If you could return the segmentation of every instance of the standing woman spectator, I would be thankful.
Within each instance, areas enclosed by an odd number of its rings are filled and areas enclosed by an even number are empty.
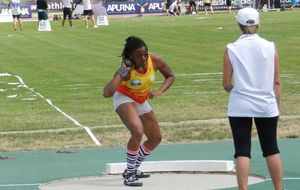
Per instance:
[[[39,21],[44,20],[48,20],[48,5],[46,0],[37,0],[37,4],[38,18]]]
[[[212,6],[212,0],[204,0],[204,4],[205,8],[204,6],[205,10],[205,14],[208,15],[208,9],[210,9],[211,13],[211,14],[215,14],[214,13]]]
[[[189,3],[189,10],[190,14],[195,15],[193,14],[198,14],[197,5],[195,1],[196,0],[190,0]]]
[[[224,55],[223,72],[223,87],[229,93],[228,116],[233,138],[235,150],[234,158],[236,159],[236,171],[238,186],[239,190],[246,190],[247,188],[251,154],[251,137],[252,123],[254,119],[257,130],[258,136],[263,154],[266,160],[267,165],[275,190],[282,190],[282,166],[277,141],[277,123],[279,115],[280,93],[281,88],[279,74],[279,58],[274,43],[261,38],[257,33],[259,26],[259,14],[254,8],[244,8],[238,11],[236,18],[237,22],[242,34],[236,42],[228,44]]]
[[[143,186],[142,182],[138,182],[138,178],[150,177],[150,174],[139,171],[138,168],[146,157],[151,154],[153,150],[157,147],[161,140],[161,134],[159,125],[156,116],[147,100],[161,95],[172,85],[174,78],[172,71],[166,62],[158,56],[148,51],[148,47],[142,39],[134,36],[129,36],[126,40],[122,55],[122,59],[121,68],[114,74],[113,78],[105,87],[103,93],[104,97],[108,98],[113,96],[114,109],[124,124],[130,132],[131,136],[127,144],[127,168],[123,174],[125,186]],[[155,80],[155,70],[160,72],[165,79],[158,89],[152,91],[152,86]],[[144,133],[147,139],[142,143],[142,140]]]
[[[171,0],[167,0],[166,3],[166,8],[167,16],[169,13],[169,8],[173,1]]]
[[[83,8],[84,12],[83,11],[84,16],[85,20],[84,18],[85,23],[85,27],[88,28],[88,18],[90,15],[92,23],[92,24],[94,28],[96,28],[99,26],[95,25],[95,21],[94,14],[92,10],[92,8],[91,1],[89,0],[81,0],[82,4],[83,4]]]
[[[19,26],[20,31],[21,30],[23,29],[22,27],[22,23],[20,19],[21,11],[20,5],[20,1],[18,0],[11,0],[11,1],[8,6],[11,10],[12,15],[13,19],[13,27],[15,32],[17,29],[17,22]]]
[[[68,17],[70,27],[74,26],[72,24],[72,4],[73,4],[72,0],[62,0],[63,6],[64,6],[63,11],[62,27],[64,27],[65,22],[67,15]]]
[[[229,15],[230,14],[232,13],[232,0],[226,0],[227,11]]]

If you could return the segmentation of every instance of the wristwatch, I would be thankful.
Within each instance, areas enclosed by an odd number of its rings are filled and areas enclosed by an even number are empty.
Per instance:
[[[121,67],[118,72],[122,78],[126,77],[128,73],[128,69],[125,67]]]

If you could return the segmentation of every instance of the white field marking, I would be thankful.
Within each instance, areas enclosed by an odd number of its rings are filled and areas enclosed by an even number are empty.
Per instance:
[[[82,95],[91,94],[89,93],[85,92],[87,93],[83,92],[81,93],[74,93],[69,95],[73,96],[77,96]]]
[[[81,87],[79,88],[73,87],[71,88],[67,88],[70,90],[81,90],[85,88],[90,88],[88,87]]]
[[[0,92],[4,92],[8,90],[9,89],[0,89]]]
[[[26,101],[32,101],[37,99],[35,98],[24,98],[21,100]]]
[[[10,85],[19,85],[21,83],[15,83],[14,83],[11,82],[6,84]]]
[[[300,180],[300,177],[286,177],[288,178],[283,178],[283,180]]]
[[[200,20],[204,19],[208,19],[208,17],[196,17],[193,19],[202,19]]]
[[[175,76],[184,76],[182,77],[187,76],[200,76],[215,75],[222,75],[222,73],[220,72],[216,73],[197,73],[183,74],[175,74]]]
[[[89,129],[89,128],[82,125],[76,120],[61,110],[61,109],[54,105],[50,99],[46,98],[42,95],[40,93],[36,92],[31,88],[30,88],[26,85],[21,77],[17,75],[15,75],[15,76],[23,86],[24,87],[31,91],[33,93],[37,95],[43,99],[52,107],[62,114],[64,116],[74,123],[76,125],[82,128],[84,128],[89,135],[92,139],[96,145],[101,146],[101,144],[94,135]]]
[[[63,85],[68,87],[81,86],[90,86],[92,84],[72,84],[68,85]]]
[[[0,73],[0,77],[8,76],[12,76],[10,74],[6,73]]]
[[[192,81],[199,82],[212,81],[219,81],[222,79],[196,79]]]
[[[9,34],[7,37],[9,38],[15,36],[17,34]]]
[[[30,184],[0,184],[0,187],[15,187],[30,186],[38,186],[42,184],[39,183],[34,183]]]
[[[182,94],[186,95],[195,94],[216,94],[221,92],[183,92]]]
[[[217,124],[226,122],[227,124],[228,120],[227,118],[218,118],[216,119],[194,120],[188,120],[176,122],[159,122],[159,125],[163,127],[175,127],[181,125],[187,125],[192,124],[196,125],[203,124]],[[72,131],[82,130],[82,128],[61,128],[59,129],[49,129],[37,130],[17,131],[10,131],[0,132],[0,135],[19,134],[31,134],[48,132],[51,133],[51,132],[55,133],[59,132]],[[116,128],[124,127],[124,125],[122,124],[115,124],[113,125],[108,125],[94,126],[90,127],[90,129]],[[300,115],[293,115],[291,116],[280,116],[280,119],[300,119]]]
[[[285,74],[280,74],[281,77],[286,77],[295,76],[297,74],[287,73],[283,73]]]
[[[16,95],[10,95],[6,97],[8,98],[14,98],[18,96],[18,94],[14,94]]]
[[[216,75],[222,75],[222,72],[215,72],[210,73],[189,73],[175,74],[176,77],[180,76],[178,77],[184,76],[182,77],[189,76],[201,76]],[[296,75],[292,73],[287,73],[285,74],[280,74],[281,77],[292,77]]]
[[[299,84],[300,82],[300,81],[293,81],[289,82],[282,82],[285,84]]]
[[[288,177],[286,178],[281,178],[284,180],[300,180],[300,177]],[[273,179],[269,178],[266,178],[266,181],[270,181]]]
[[[202,85],[179,85],[177,86],[172,86],[173,89],[176,88],[174,89],[179,88],[189,88],[202,87]]]

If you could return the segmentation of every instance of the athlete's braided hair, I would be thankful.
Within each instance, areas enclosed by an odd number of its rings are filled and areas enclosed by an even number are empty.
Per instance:
[[[143,47],[145,47],[147,55],[148,53],[148,48],[145,42],[141,39],[135,36],[129,36],[125,41],[124,47],[121,57],[124,59],[129,59],[129,54],[130,54],[136,50],[137,49]]]

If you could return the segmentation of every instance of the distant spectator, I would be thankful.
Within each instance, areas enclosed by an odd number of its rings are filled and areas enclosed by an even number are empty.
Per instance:
[[[168,15],[168,12],[169,8],[173,1],[171,0],[167,0],[166,3],[166,11]]]
[[[196,4],[195,0],[190,0],[189,3],[189,12],[192,14],[198,14],[197,8],[197,4]]]
[[[180,14],[180,13],[178,5],[178,0],[175,0],[170,6],[168,11],[168,15],[170,16],[174,15],[172,16],[176,16]]]
[[[46,0],[37,0],[37,4],[38,18],[39,21],[44,20],[48,20],[48,5]]]
[[[231,8],[232,10],[232,0],[226,0],[226,3],[228,14],[231,14],[232,12]]]
[[[292,3],[291,10],[294,10],[297,5],[299,1],[300,0],[291,0],[291,5]]]
[[[88,28],[88,18],[90,15],[92,23],[92,25],[95,27],[93,28],[97,28],[99,26],[95,25],[95,21],[94,14],[92,10],[91,1],[89,0],[81,0],[81,1],[83,5],[83,10],[84,10],[83,12],[85,19],[84,18],[85,23],[85,27]]]
[[[72,7],[73,1],[71,0],[62,0],[63,6],[64,6],[63,11],[62,27],[64,27],[65,21],[67,16],[68,16],[69,24],[71,28],[73,26],[72,21]]]
[[[208,7],[210,10],[212,15],[214,12],[212,6],[212,0],[204,0],[205,12],[206,15],[208,15]]]
[[[20,1],[18,0],[11,0],[9,4],[10,5],[8,5],[11,10],[12,15],[13,19],[13,27],[15,32],[17,29],[17,23],[18,21],[19,29],[22,30],[22,23],[20,19],[21,10],[20,7]]]

